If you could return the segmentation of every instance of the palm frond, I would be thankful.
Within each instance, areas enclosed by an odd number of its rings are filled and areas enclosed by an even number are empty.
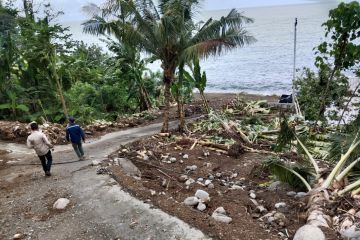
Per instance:
[[[279,181],[286,183],[295,188],[306,189],[309,191],[312,189],[309,182],[313,179],[314,174],[310,169],[305,167],[301,165],[290,164],[278,158],[269,158],[264,164],[265,168],[270,170],[272,174],[276,176]]]

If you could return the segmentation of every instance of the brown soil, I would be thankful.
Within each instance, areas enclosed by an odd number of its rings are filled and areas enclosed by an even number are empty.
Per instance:
[[[130,151],[125,153],[121,151],[111,157],[125,157],[132,160],[135,165],[140,169],[142,176],[140,181],[126,175],[121,167],[115,166],[111,167],[114,178],[124,187],[135,196],[148,202],[202,230],[210,236],[216,239],[281,239],[280,235],[287,236],[292,236],[295,232],[304,222],[301,212],[304,208],[304,203],[286,195],[289,190],[285,187],[275,191],[269,191],[265,185],[271,181],[268,174],[261,169],[261,163],[267,157],[259,154],[244,154],[238,159],[212,151],[206,158],[203,153],[209,150],[201,146],[196,146],[193,150],[189,150],[192,145],[192,141],[185,140],[174,142],[167,138],[154,137],[142,140],[126,146]],[[256,200],[270,212],[275,210],[274,203],[285,202],[288,207],[283,212],[286,217],[285,226],[281,226],[274,223],[269,225],[258,219],[260,215],[255,212],[255,205],[250,201],[249,190],[255,190],[257,196]],[[186,197],[193,196],[198,188],[207,191],[210,195],[211,199],[205,211],[201,212],[182,203]],[[195,182],[187,189],[185,185],[179,178],[183,173],[195,180],[202,177],[205,181],[211,175],[215,177],[213,190]],[[214,210],[220,206],[224,207],[227,213],[234,220],[229,224],[216,222],[210,217]],[[148,161],[141,160],[135,151],[151,150],[153,154]],[[178,159],[175,163],[168,163],[161,160],[162,153]],[[230,190],[229,186],[234,183],[244,187],[244,190]],[[193,172],[187,172],[185,168],[192,165],[197,165],[197,170]],[[182,154],[188,154],[190,159],[183,159]],[[156,194],[152,195],[150,190],[155,190]],[[221,177],[215,176],[221,172]]]

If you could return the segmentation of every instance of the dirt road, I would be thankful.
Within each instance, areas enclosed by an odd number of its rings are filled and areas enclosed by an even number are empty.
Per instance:
[[[88,157],[87,161],[61,165],[54,165],[52,170],[53,176],[49,178],[44,177],[40,166],[11,166],[11,164],[39,163],[33,152],[28,150],[22,145],[0,143],[0,150],[12,150],[10,154],[4,154],[5,151],[1,151],[0,160],[12,159],[9,164],[0,165],[0,239],[13,239],[14,234],[21,234],[23,239],[42,239],[46,240],[61,239],[152,239],[156,240],[183,239],[207,239],[203,233],[191,227],[180,220],[152,207],[151,202],[147,203],[138,200],[122,190],[120,186],[107,175],[96,175],[96,167],[89,166],[92,160],[102,160],[121,145],[139,138],[151,135],[159,131],[160,123],[144,127],[108,134],[99,139],[85,144],[84,148]],[[54,162],[69,162],[77,159],[70,146],[58,146],[54,153]],[[52,206],[57,199],[64,197],[70,199],[70,207],[61,212],[53,211]]]

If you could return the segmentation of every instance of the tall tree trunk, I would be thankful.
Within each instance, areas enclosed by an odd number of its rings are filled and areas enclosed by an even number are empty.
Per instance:
[[[184,68],[184,63],[181,63],[179,66],[179,73],[178,71],[179,77],[179,86],[177,94],[178,112],[179,123],[178,130],[180,133],[184,133],[188,131],[187,130],[185,120],[184,103],[183,90],[184,74],[183,76]]]
[[[164,133],[170,132],[169,131],[169,120],[170,102],[170,92],[171,82],[169,81],[165,81],[164,83],[165,87],[164,91],[165,103],[165,108],[163,114],[163,124],[161,132]]]
[[[57,87],[61,102],[63,109],[66,119],[70,118],[69,117],[68,111],[65,100],[63,95],[62,84],[61,85],[60,80],[56,73],[55,72],[55,76],[54,76],[56,81]]]

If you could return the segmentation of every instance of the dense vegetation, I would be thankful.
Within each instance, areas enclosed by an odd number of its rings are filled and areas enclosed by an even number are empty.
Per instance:
[[[109,53],[99,47],[72,40],[68,29],[53,22],[60,13],[52,11],[50,4],[37,5],[38,12],[34,12],[34,2],[23,0],[24,12],[20,12],[8,2],[0,5],[0,119],[14,119],[25,121],[45,119],[54,122],[64,122],[67,115],[74,115],[82,121],[87,122],[96,119],[104,119],[115,120],[119,114],[131,113],[146,110],[152,107],[157,100],[159,84],[159,74],[146,69],[145,62],[141,60],[139,52],[133,51],[120,43],[109,40],[108,45]],[[146,98],[142,97],[146,94]]]

